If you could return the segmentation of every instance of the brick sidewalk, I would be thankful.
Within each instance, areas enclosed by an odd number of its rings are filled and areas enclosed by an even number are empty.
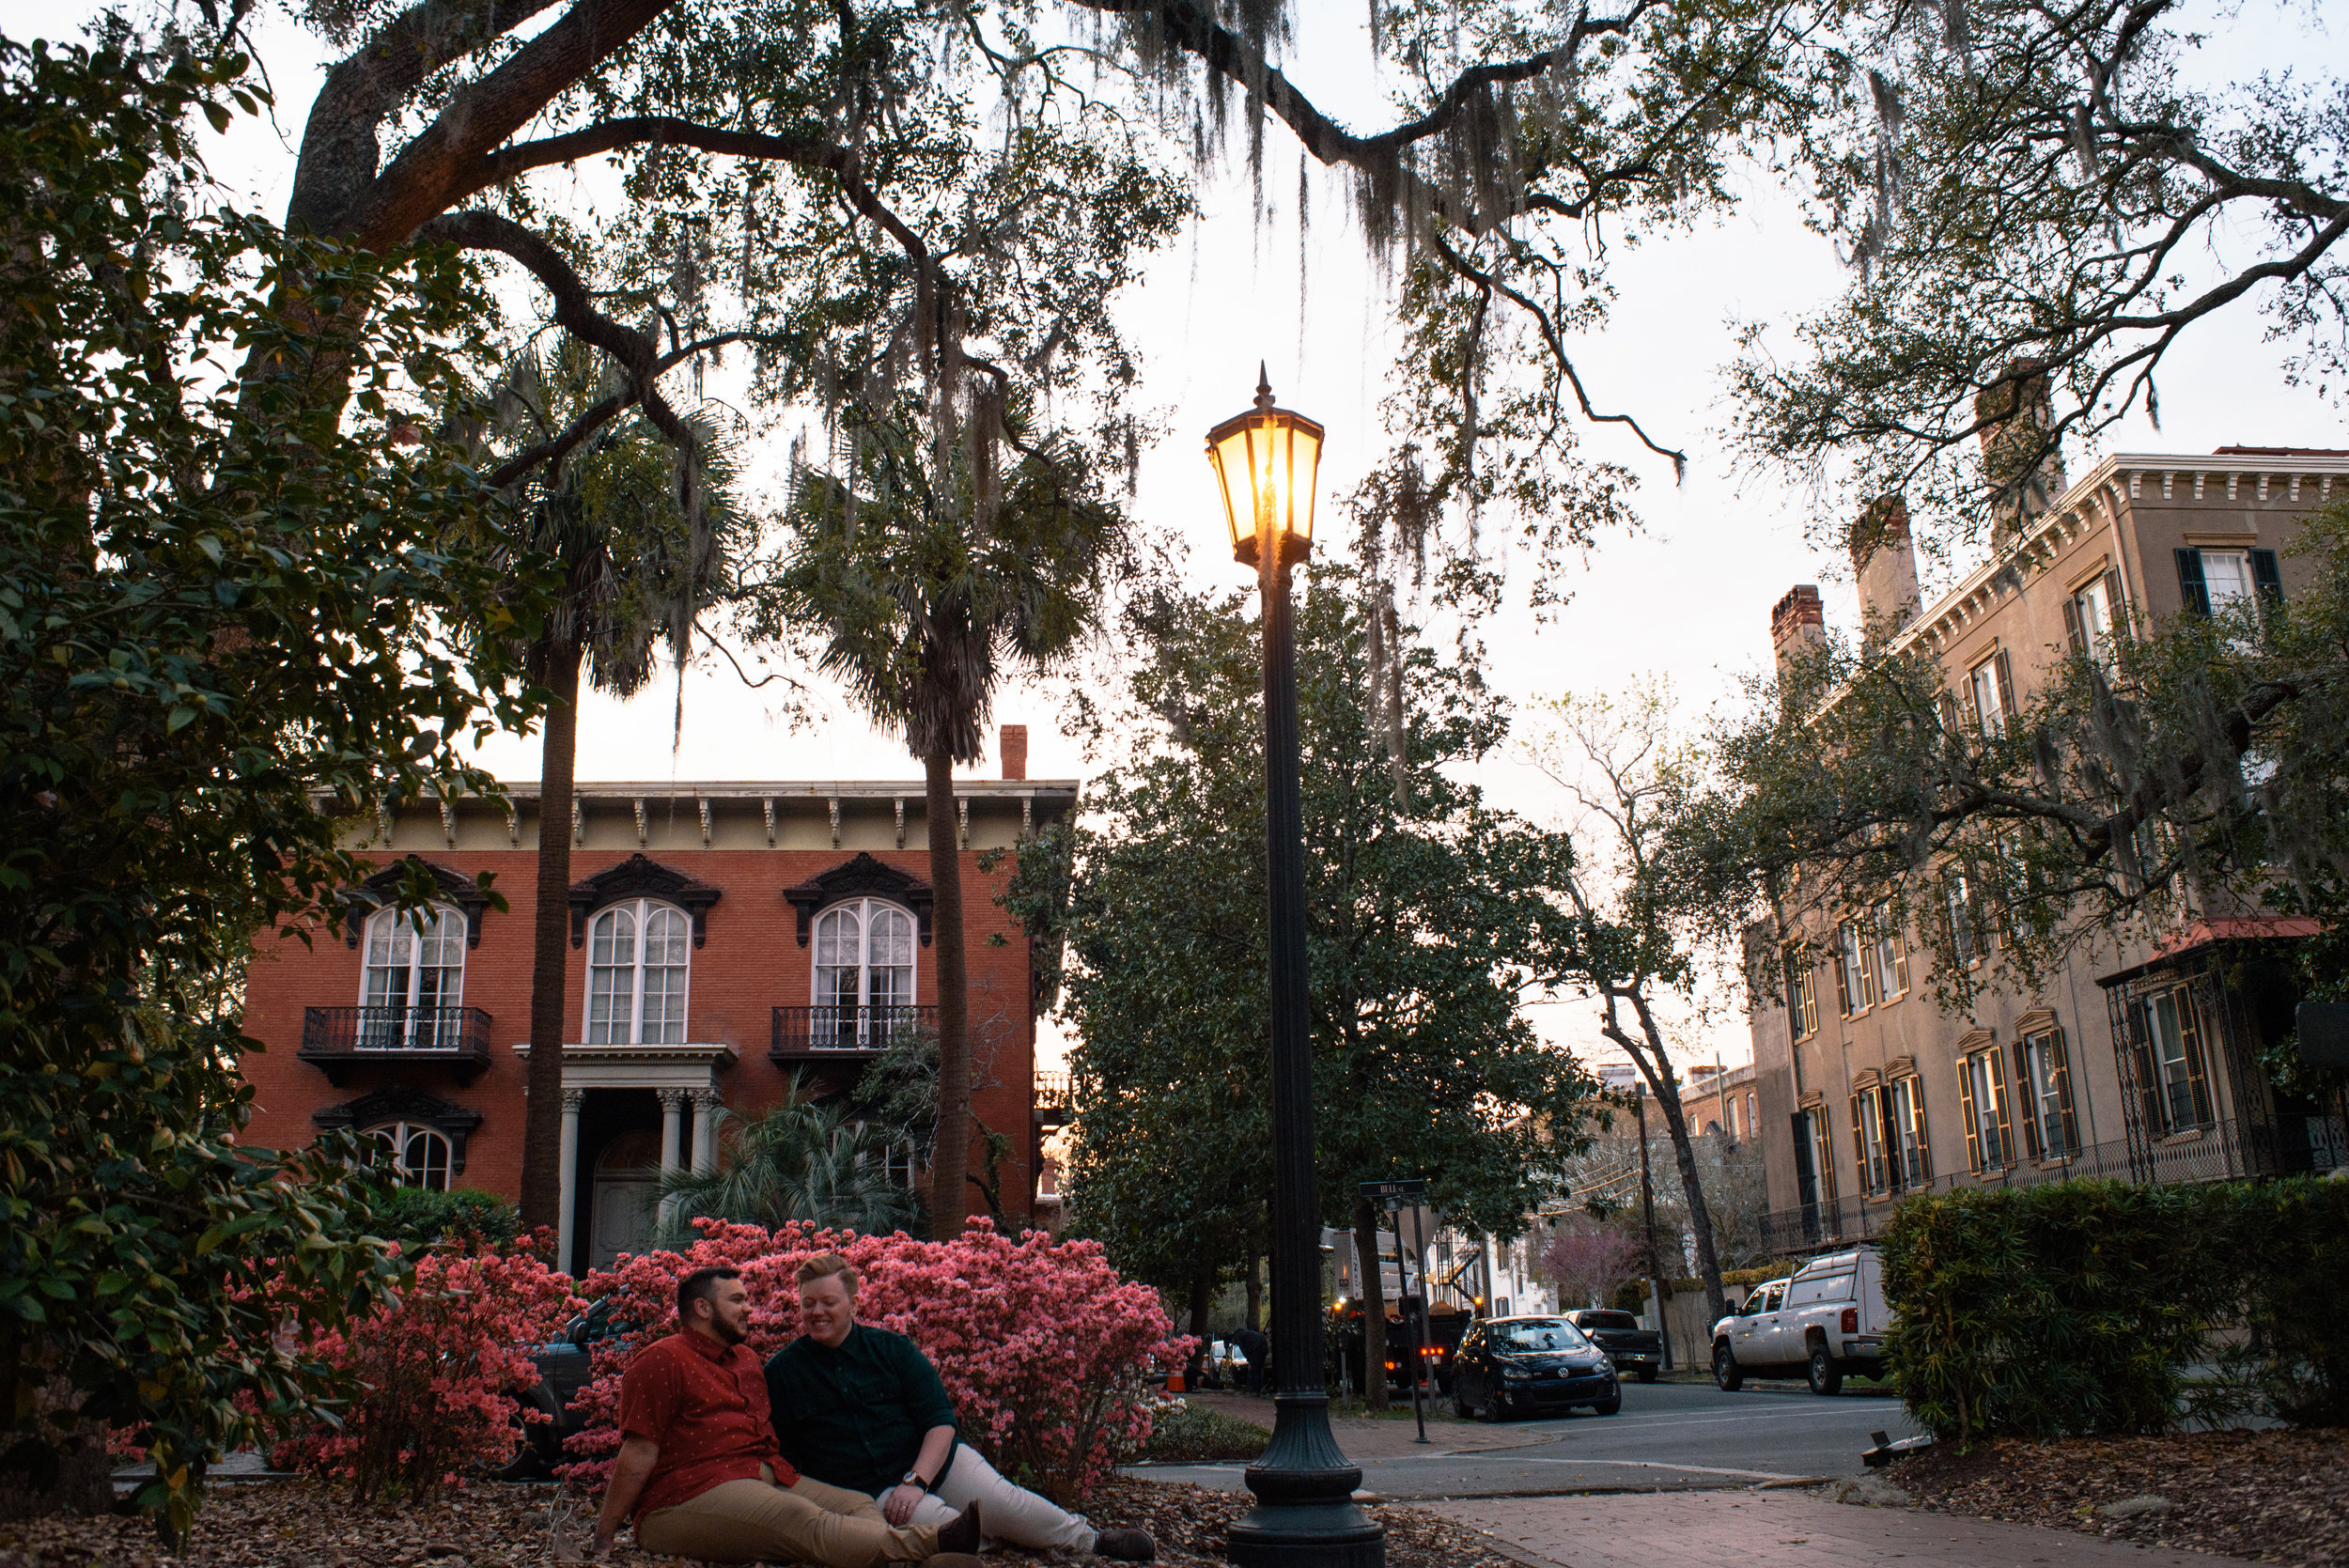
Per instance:
[[[1895,1559],[1913,1568],[2214,1568],[2238,1560],[2168,1548],[2143,1548],[2066,1531],[1901,1508],[1872,1508],[1833,1502],[1810,1493],[1738,1491],[1572,1497],[1427,1503],[1422,1505],[1489,1534],[1510,1555],[1536,1568],[1648,1568],[1698,1559],[1752,1568],[1878,1568]]]

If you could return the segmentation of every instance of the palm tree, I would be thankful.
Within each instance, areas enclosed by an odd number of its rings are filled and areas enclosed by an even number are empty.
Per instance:
[[[1026,443],[1018,410],[982,396],[959,429],[940,428],[904,404],[894,422],[853,414],[843,474],[804,473],[786,516],[795,553],[780,582],[784,613],[823,631],[819,668],[844,680],[855,700],[883,729],[898,732],[924,766],[939,1010],[939,1108],[929,1205],[933,1234],[943,1239],[962,1230],[972,1136],[970,1046],[964,929],[952,768],[978,761],[994,692],[1008,665],[1041,674],[1064,661],[1096,621],[1104,570],[1123,538],[1124,518],[1099,499],[1081,454],[1063,442]],[[1007,474],[997,467],[1004,451],[1018,458]]]
[[[771,1230],[796,1219],[874,1235],[910,1227],[919,1215],[912,1194],[890,1176],[887,1137],[852,1119],[842,1107],[808,1100],[796,1074],[784,1101],[754,1121],[722,1110],[714,1122],[721,1157],[713,1168],[701,1172],[674,1171],[664,1174],[661,1245],[678,1248],[693,1240],[692,1219],[706,1218],[757,1224]]]
[[[559,579],[552,607],[526,648],[530,675],[550,696],[543,727],[528,1076],[520,1209],[524,1226],[559,1225],[563,1023],[568,974],[568,908],[579,696],[583,675],[598,689],[626,699],[642,690],[655,674],[655,644],[665,641],[680,666],[690,648],[694,617],[713,600],[743,523],[732,502],[732,454],[705,420],[691,420],[702,450],[682,456],[642,416],[607,423],[584,442],[530,475],[518,504],[521,547],[554,568]],[[549,442],[584,410],[614,393],[617,378],[599,351],[567,336],[548,357],[527,349],[509,365],[492,398],[496,443],[527,449]]]

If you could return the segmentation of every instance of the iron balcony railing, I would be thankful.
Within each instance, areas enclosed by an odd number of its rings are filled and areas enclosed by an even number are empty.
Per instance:
[[[812,1006],[777,1006],[772,1009],[771,1058],[818,1057],[835,1052],[877,1052],[900,1040],[937,1029],[937,1009],[934,1005]]]
[[[1976,1188],[2030,1187],[2051,1182],[2094,1178],[2163,1185],[2326,1171],[2339,1161],[2337,1149],[2286,1141],[2272,1128],[2249,1127],[2223,1119],[2163,1138],[2114,1141],[2082,1147],[2064,1158],[2030,1159],[1983,1172],[1959,1171],[1870,1198],[1849,1197],[1762,1215],[1760,1241],[1768,1251],[1783,1254],[1824,1250],[1874,1238],[1886,1229],[1901,1198]]]
[[[332,1081],[340,1082],[340,1070],[353,1063],[374,1061],[423,1060],[450,1064],[465,1073],[477,1072],[489,1063],[492,1017],[485,1009],[463,1006],[340,1006],[306,1008],[299,1057],[326,1068]]]

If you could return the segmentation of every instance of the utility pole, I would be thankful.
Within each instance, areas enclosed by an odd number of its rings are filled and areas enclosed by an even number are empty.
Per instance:
[[[1644,1109],[1646,1091],[1644,1083],[1636,1086],[1635,1110],[1639,1131],[1642,1203],[1651,1298],[1655,1301],[1657,1330],[1661,1346],[1663,1370],[1672,1370],[1672,1360],[1656,1235],[1653,1191]]]

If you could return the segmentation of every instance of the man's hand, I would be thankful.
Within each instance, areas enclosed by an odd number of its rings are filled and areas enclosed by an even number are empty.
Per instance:
[[[890,1491],[882,1506],[885,1520],[893,1527],[902,1528],[910,1521],[917,1506],[926,1494],[922,1488],[909,1483],[901,1483]]]

